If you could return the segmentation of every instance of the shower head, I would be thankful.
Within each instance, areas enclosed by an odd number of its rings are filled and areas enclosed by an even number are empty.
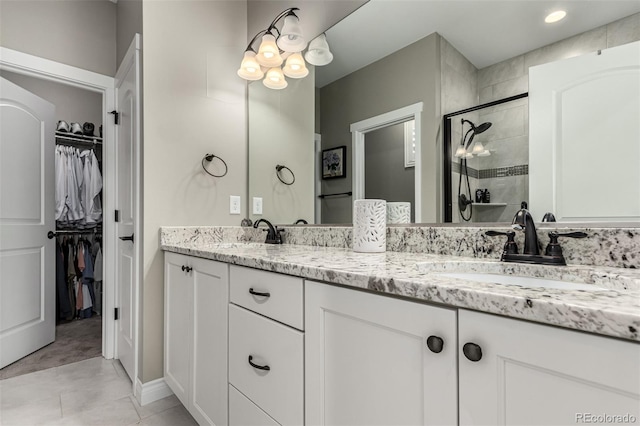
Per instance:
[[[489,129],[492,125],[492,123],[490,122],[486,122],[481,124],[474,129],[474,133],[477,134],[483,133],[484,132]]]
[[[482,133],[489,129],[493,124],[490,122],[486,122],[481,124],[477,126],[472,122],[463,118],[461,124],[464,125],[465,122],[469,124],[471,127],[465,134],[463,138],[463,145],[467,150],[471,144],[473,140],[475,135]],[[466,144],[464,142],[469,134],[472,134]]]

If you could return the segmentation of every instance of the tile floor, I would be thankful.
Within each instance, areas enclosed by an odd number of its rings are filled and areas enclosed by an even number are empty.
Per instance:
[[[174,395],[141,407],[132,394],[131,382],[118,360],[108,360],[98,357],[3,380],[0,380],[0,426],[26,425],[62,425],[66,426],[83,425],[127,426],[132,425],[187,426],[198,425]]]

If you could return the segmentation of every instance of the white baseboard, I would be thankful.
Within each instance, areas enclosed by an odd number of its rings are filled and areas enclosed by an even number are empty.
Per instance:
[[[142,406],[172,395],[173,393],[163,378],[160,378],[143,384],[137,377],[136,379],[135,396],[140,405]]]

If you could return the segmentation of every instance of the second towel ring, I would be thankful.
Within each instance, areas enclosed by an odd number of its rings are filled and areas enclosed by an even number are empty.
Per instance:
[[[219,177],[223,177],[227,174],[228,170],[228,167],[226,163],[222,158],[217,156],[213,154],[206,154],[203,158],[201,163],[204,171],[211,176],[219,178]],[[214,158],[218,158],[222,163],[224,165],[225,169],[224,173],[220,175],[216,175],[208,171],[205,166],[205,161],[209,162],[213,161]]]
[[[295,181],[295,176],[292,170],[286,166],[282,165],[277,165],[276,168],[277,173],[276,174],[278,178],[283,184],[288,185],[292,185]],[[292,177],[292,181],[288,182],[284,181],[280,175],[280,173],[282,169],[286,169],[290,172]]]

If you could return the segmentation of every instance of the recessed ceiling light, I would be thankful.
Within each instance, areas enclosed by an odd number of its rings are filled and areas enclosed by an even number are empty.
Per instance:
[[[552,23],[557,22],[561,20],[566,16],[566,12],[562,10],[558,10],[551,13],[545,18],[545,22],[548,23]]]

